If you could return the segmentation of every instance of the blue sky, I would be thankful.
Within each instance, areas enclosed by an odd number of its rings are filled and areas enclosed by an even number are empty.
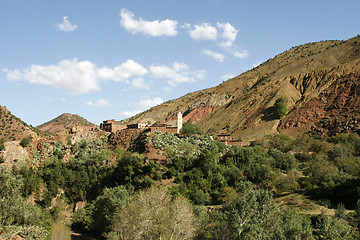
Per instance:
[[[77,114],[97,124],[107,119],[122,119],[166,101],[180,97],[190,92],[212,87],[257,65],[294,46],[310,42],[325,40],[346,40],[360,33],[359,17],[360,1],[354,0],[334,1],[330,0],[274,1],[267,0],[249,1],[232,0],[160,1],[136,0],[132,1],[112,0],[0,0],[0,105],[6,106],[14,114],[29,124],[35,126],[50,120],[65,112]]]

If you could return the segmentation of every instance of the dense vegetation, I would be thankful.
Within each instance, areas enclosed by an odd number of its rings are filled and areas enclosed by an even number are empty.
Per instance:
[[[19,235],[29,239],[44,239],[55,234],[69,235],[69,229],[90,234],[94,236],[112,239],[350,239],[357,238],[360,216],[360,137],[352,134],[342,134],[326,139],[305,134],[293,140],[285,135],[273,135],[245,147],[237,146],[229,147],[204,135],[187,135],[180,137],[170,134],[155,133],[152,139],[154,147],[167,158],[163,164],[146,161],[143,155],[136,152],[139,146],[131,148],[133,152],[110,148],[103,142],[98,140],[90,142],[85,140],[74,144],[69,143],[43,144],[45,151],[33,152],[34,158],[32,166],[8,168],[0,167],[0,213],[0,231],[3,238]],[[309,209],[299,209],[286,204],[279,208],[277,200],[292,194],[299,194],[308,200],[327,208],[335,209],[335,216],[324,213],[314,213]],[[71,151],[73,158],[64,162],[65,151]],[[159,183],[171,181],[170,187],[156,187]],[[136,144],[147,144],[140,139]]]

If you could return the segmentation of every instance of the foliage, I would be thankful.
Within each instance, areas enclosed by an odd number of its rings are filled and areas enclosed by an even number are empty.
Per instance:
[[[293,141],[289,136],[281,134],[277,134],[269,137],[269,141],[270,145],[271,148],[275,148],[283,152],[288,152],[292,149]]]
[[[75,203],[78,201],[95,199],[101,191],[102,186],[101,185],[104,178],[112,168],[103,168],[102,165],[107,162],[110,155],[110,152],[98,141],[89,142],[84,140],[71,147],[75,154],[75,157],[68,162],[64,162],[56,156],[52,160],[46,163],[43,168],[39,168],[39,175],[44,183],[45,183],[46,189],[43,201],[43,206],[49,206],[51,201],[58,193],[60,189],[63,189],[67,198],[69,199],[71,203]],[[29,187],[35,184],[31,184],[23,190],[27,195],[35,190]],[[22,173],[27,178],[28,173]],[[52,154],[58,154],[55,150]],[[33,179],[38,179],[35,175]]]
[[[196,218],[188,201],[184,197],[178,196],[172,198],[165,187],[153,187],[145,191],[140,191],[130,202],[128,206],[122,209],[117,212],[113,223],[112,230],[108,235],[108,239],[191,239],[194,237],[196,228]]]
[[[4,144],[5,140],[6,139],[1,139],[0,142],[0,151],[4,150],[5,148]]]
[[[21,146],[25,148],[31,141],[31,137],[27,137],[29,138],[23,138],[20,143],[20,147]]]
[[[180,133],[187,135],[200,134],[200,135],[204,134],[202,130],[197,126],[193,124],[190,122],[184,122],[181,129]]]
[[[121,159],[118,159],[117,163],[117,167],[114,170],[113,176],[115,181],[117,185],[125,185],[139,189],[141,188],[143,178],[145,174],[144,172],[145,170],[145,160],[143,156],[137,153],[135,153],[125,152]]]
[[[6,238],[11,236],[18,235],[24,236],[27,239],[45,239],[49,232],[52,221],[46,213],[38,207],[26,203],[21,194],[22,180],[20,177],[13,175],[6,167],[0,167],[0,183],[1,181],[0,190],[0,228],[2,233],[2,237]]]
[[[268,153],[274,160],[274,164],[273,162],[274,167],[279,169],[287,171],[296,167],[296,160],[293,154],[289,153],[284,153],[276,149],[271,148],[268,152]]]
[[[95,200],[90,203],[81,211],[76,212],[75,216],[75,220],[72,226],[80,230],[86,230],[91,232],[99,236],[110,231],[113,218],[116,212],[126,206],[131,197],[130,193],[126,188],[122,186],[111,188],[105,188],[101,194]]]
[[[319,239],[329,240],[336,239],[354,239],[355,237],[350,225],[343,219],[341,218],[333,217],[333,218],[326,215],[322,215],[318,216],[314,216],[312,219],[315,229],[319,229],[315,232]]]
[[[275,117],[280,119],[282,116],[286,115],[288,110],[287,109],[287,99],[284,97],[280,97],[275,101],[274,108],[274,113]]]
[[[300,217],[293,211],[282,211],[278,209],[270,193],[265,190],[257,190],[253,189],[252,184],[248,182],[242,182],[238,188],[239,192],[235,198],[229,199],[219,211],[213,213],[207,221],[207,226],[201,229],[198,234],[197,239],[312,239],[312,230],[309,219]]]
[[[42,144],[46,151],[33,151],[35,159],[39,160],[39,168],[32,162],[32,167],[14,168],[12,172],[0,167],[0,215],[2,238],[18,232],[30,239],[42,238],[51,232],[52,219],[44,209],[56,202],[77,206],[77,201],[87,201],[85,207],[77,210],[72,221],[72,228],[101,238],[106,236],[112,239],[123,239],[127,237],[134,239],[170,239],[173,232],[173,239],[270,239],[348,239],[356,237],[349,224],[350,219],[354,227],[357,227],[358,215],[349,218],[346,210],[358,208],[360,196],[360,138],[354,134],[342,134],[326,139],[308,134],[292,139],[285,135],[276,135],[268,136],[254,145],[245,147],[235,146],[229,147],[205,135],[188,135],[180,137],[172,134],[157,132],[152,139],[153,145],[167,158],[164,164],[148,162],[141,153],[141,148],[134,148],[131,152],[127,152],[118,147],[112,151],[101,141],[82,141],[72,145],[71,150],[74,157],[64,163],[65,146],[60,142],[53,144]],[[297,192],[298,190],[319,204],[325,204],[333,208],[339,206],[335,217],[324,216],[308,217],[290,210],[277,208],[271,196]],[[170,189],[153,187],[153,182],[175,177],[175,185]],[[65,236],[70,231],[57,220],[53,228],[53,235],[59,234]],[[53,204],[50,211],[55,219],[59,219],[63,210],[59,204]],[[33,206],[26,204],[24,197],[34,196],[39,205]],[[218,205],[210,212],[206,212],[202,205]],[[147,140],[146,135],[138,139],[139,146],[144,146]],[[117,159],[115,163],[111,161],[113,157]]]

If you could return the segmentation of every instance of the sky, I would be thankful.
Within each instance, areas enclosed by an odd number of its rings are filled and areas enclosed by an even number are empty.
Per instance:
[[[64,113],[77,114],[96,124],[108,119],[122,120],[166,101],[178,98],[188,93],[213,87],[256,66],[272,57],[298,45],[323,40],[346,40],[360,34],[359,14],[360,0],[335,1],[331,0],[198,0],[194,1],[158,0],[129,0],[0,0],[0,105],[5,106],[15,115],[27,123],[36,126],[48,121]]]

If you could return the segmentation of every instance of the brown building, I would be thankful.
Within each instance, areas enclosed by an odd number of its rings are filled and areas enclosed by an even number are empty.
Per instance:
[[[118,121],[115,121],[113,118],[112,120],[108,120],[102,121],[104,122],[100,124],[100,129],[107,132],[114,132],[128,128],[127,127],[127,126],[122,124]]]
[[[172,134],[176,134],[178,131],[178,127],[175,127],[164,124],[156,124],[158,125],[154,125],[150,126],[150,129],[151,133],[159,132],[163,132],[162,133],[168,132]]]
[[[127,129],[139,129],[148,127],[147,124],[137,123],[135,124],[131,124],[127,125]]]
[[[242,140],[233,140],[231,135],[229,134],[221,134],[217,135],[218,140],[224,143],[228,146],[232,146],[237,145],[242,146]]]
[[[161,132],[163,133],[168,132],[173,134],[180,133],[180,131],[182,127],[182,114],[179,112],[177,116],[177,126],[172,126],[165,124],[161,124],[150,126],[146,124],[138,123],[126,125],[121,124],[119,121],[111,120],[107,120],[100,124],[100,129],[101,129],[108,132],[115,132],[120,130],[129,129],[146,129],[144,128],[150,129],[151,133],[157,132]]]

